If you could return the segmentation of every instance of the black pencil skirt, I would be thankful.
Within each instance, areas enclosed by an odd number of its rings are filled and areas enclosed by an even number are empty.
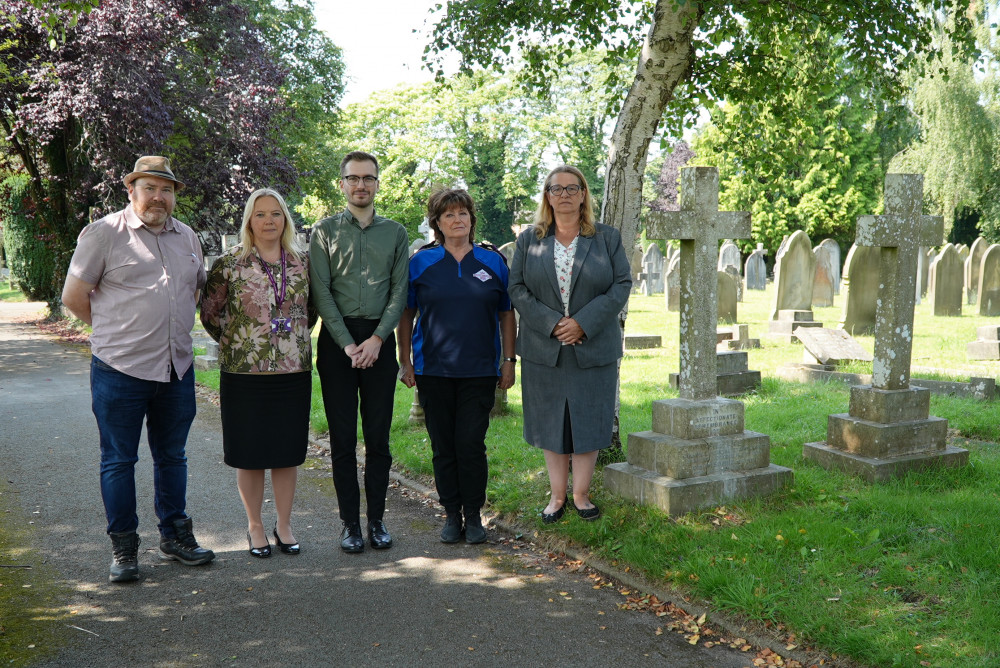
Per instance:
[[[231,467],[245,469],[264,469],[294,467],[302,464],[305,459],[308,440],[312,382],[311,372],[273,374],[241,374],[224,372],[220,373],[220,397],[223,432],[224,462]]]

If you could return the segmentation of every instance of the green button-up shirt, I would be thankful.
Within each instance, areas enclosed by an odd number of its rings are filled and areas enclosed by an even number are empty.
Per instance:
[[[348,209],[322,220],[313,229],[310,244],[310,284],[311,298],[330,335],[341,348],[355,342],[344,324],[344,318],[359,318],[380,321],[374,333],[384,341],[395,329],[405,306],[408,282],[408,236],[404,227],[391,219],[375,215],[371,224],[364,228]]]

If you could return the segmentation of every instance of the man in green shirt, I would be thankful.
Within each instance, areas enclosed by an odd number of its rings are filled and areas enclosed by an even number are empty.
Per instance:
[[[378,190],[378,161],[373,155],[359,151],[346,154],[341,163],[341,188],[348,202],[345,211],[318,222],[312,233],[310,247],[310,294],[323,322],[318,342],[317,365],[329,428],[334,481],[343,528],[340,545],[345,552],[356,553],[364,550],[360,519],[360,495],[356,460],[358,404],[359,400],[366,457],[364,478],[369,540],[374,549],[390,548],[392,541],[383,521],[391,460],[389,438],[398,368],[394,332],[405,306],[408,281],[408,234],[401,224],[375,214],[374,197]]]

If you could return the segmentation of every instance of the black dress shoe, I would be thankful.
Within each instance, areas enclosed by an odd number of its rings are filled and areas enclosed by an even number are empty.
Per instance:
[[[542,517],[543,523],[550,524],[556,522],[563,517],[568,501],[568,496],[561,507],[552,513],[545,513],[543,510]]]
[[[364,541],[359,522],[345,522],[341,535],[341,547],[344,552],[353,553],[361,553],[364,549]]]
[[[587,521],[593,521],[599,518],[601,514],[600,508],[595,505],[591,508],[583,509],[576,507],[574,500],[574,508],[578,513],[581,519]]]
[[[249,546],[249,551],[250,555],[259,558],[267,558],[271,556],[271,547],[269,543],[263,547],[254,547],[250,533],[247,531],[247,538]]]
[[[368,535],[371,546],[375,549],[386,549],[392,546],[392,539],[382,520],[368,521]]]
[[[275,537],[277,546],[282,553],[293,555],[298,555],[300,552],[300,546],[298,542],[290,544],[282,542],[277,531],[276,524],[273,531],[274,538]]]

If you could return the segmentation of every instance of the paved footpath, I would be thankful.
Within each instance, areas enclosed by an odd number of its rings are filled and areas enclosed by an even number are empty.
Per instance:
[[[33,523],[34,548],[56,571],[73,615],[68,645],[40,664],[50,666],[172,666],[257,665],[274,662],[312,666],[401,666],[424,665],[602,666],[652,661],[654,665],[728,668],[749,665],[753,656],[724,647],[693,647],[674,632],[655,633],[665,621],[650,614],[618,610],[625,598],[613,587],[595,589],[587,575],[555,568],[549,559],[492,531],[488,545],[443,545],[438,539],[441,521],[430,504],[411,490],[393,486],[385,518],[396,543],[390,550],[349,555],[339,551],[336,501],[328,471],[302,469],[292,524],[304,550],[297,558],[277,553],[265,561],[247,555],[245,516],[236,489],[234,472],[222,462],[219,410],[203,399],[188,442],[189,474],[188,511],[201,544],[217,552],[215,562],[202,568],[158,561],[156,521],[152,506],[152,470],[147,446],[141,446],[138,470],[141,581],[116,586],[107,582],[110,549],[98,484],[98,437],[89,398],[89,356],[76,347],[60,344],[26,323],[33,306],[0,304],[0,480],[3,493],[15,496],[22,512],[5,515],[4,523]],[[5,624],[17,623],[9,611],[0,611]],[[265,524],[273,522],[273,507],[265,506]]]

